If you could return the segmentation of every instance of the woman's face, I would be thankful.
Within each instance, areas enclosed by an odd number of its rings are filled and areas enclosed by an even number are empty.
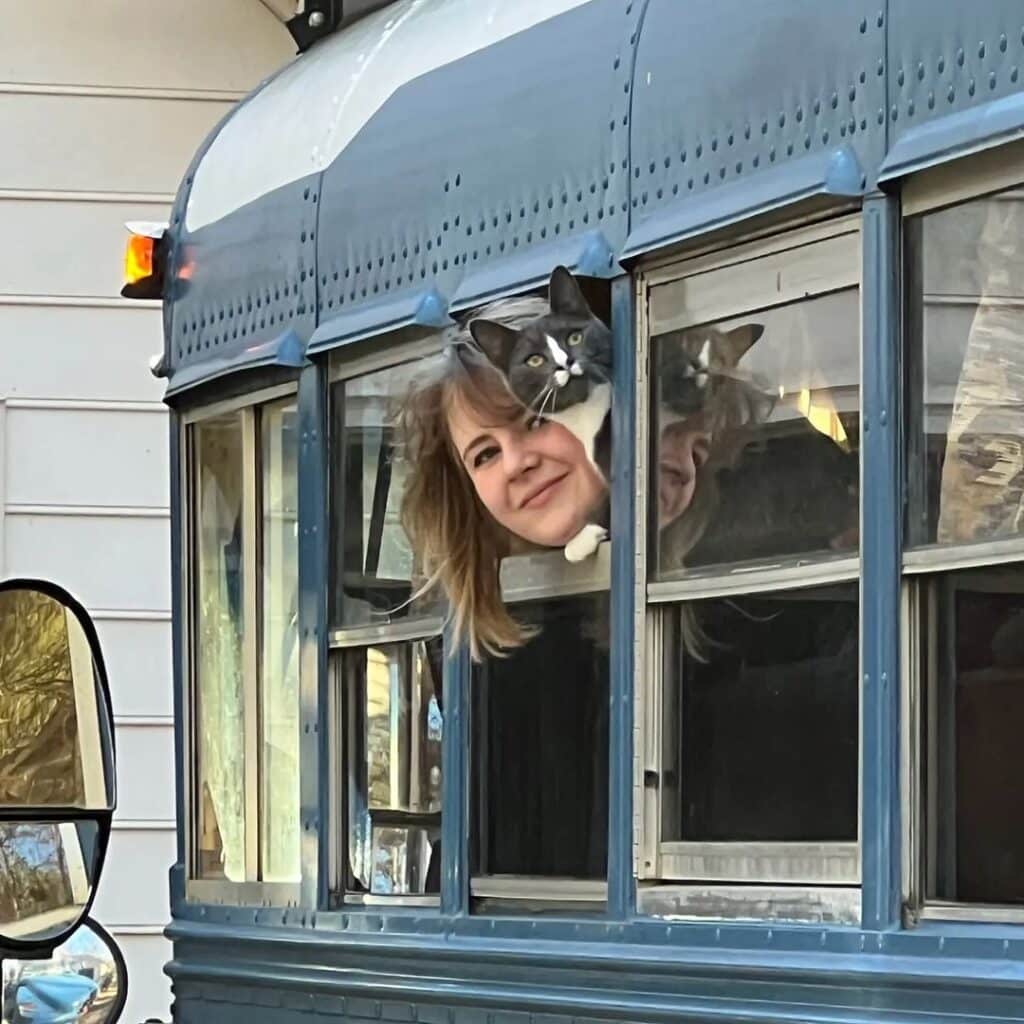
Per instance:
[[[687,421],[681,421],[664,428],[660,437],[658,460],[658,488],[659,526],[664,527],[679,517],[691,504],[696,488],[698,472],[708,459],[710,436],[700,425]]]
[[[548,420],[531,429],[524,420],[506,426],[484,425],[475,414],[456,399],[448,415],[448,426],[453,446],[480,499],[498,523],[512,533],[533,544],[552,547],[562,546],[578,533],[607,490],[601,474],[587,457],[582,443],[567,428]]]

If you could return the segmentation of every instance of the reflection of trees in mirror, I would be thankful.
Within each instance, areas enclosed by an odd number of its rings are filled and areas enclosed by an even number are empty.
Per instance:
[[[78,737],[75,691],[69,635],[69,614],[55,599],[36,591],[18,589],[0,592],[0,697],[3,703],[3,714],[0,718],[0,803],[42,806],[53,805],[80,806],[86,801]]]
[[[46,938],[64,930],[80,916],[88,902],[95,873],[98,831],[96,822],[0,822],[0,933],[6,938],[29,940]]]

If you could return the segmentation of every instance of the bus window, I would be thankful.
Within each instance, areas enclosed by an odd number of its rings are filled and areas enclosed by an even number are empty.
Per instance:
[[[641,890],[641,904],[654,912],[760,916],[764,913],[846,918],[857,909],[852,889],[858,882],[859,646],[859,465],[860,431],[859,246],[855,223],[837,223],[736,250],[664,273],[650,290],[650,426],[648,611],[651,660],[644,703],[659,710],[649,715],[646,785],[655,787],[644,820],[646,858],[641,874],[675,888]],[[812,888],[847,886],[834,905],[823,906]],[[749,886],[784,888],[779,900],[758,903]]]
[[[395,412],[420,364],[410,362],[339,381],[332,387],[333,455],[331,498],[332,533],[331,632],[334,720],[332,790],[338,818],[332,831],[336,838],[332,887],[334,903],[397,899],[437,899],[440,889],[441,823],[441,747],[443,734],[442,649],[443,600],[436,591],[420,594],[421,579],[400,520],[406,465],[396,452]]]
[[[188,426],[192,465],[190,479],[195,498],[191,552],[195,602],[191,642],[194,671],[194,740],[198,768],[194,800],[195,862],[193,878],[203,881],[298,883],[300,879],[298,716],[299,703],[297,597],[298,570],[297,503],[298,436],[295,398],[287,398],[197,420]]]
[[[473,892],[478,910],[499,904],[505,912],[518,906],[532,910],[539,892],[554,904],[570,900],[575,911],[603,905],[607,861],[609,668],[608,647],[608,595],[600,593],[509,604],[518,620],[537,631],[531,640],[505,657],[488,658],[475,668],[472,687],[473,727],[472,737],[473,807],[472,824]],[[537,879],[553,882],[544,888]]]
[[[908,607],[909,693],[917,718],[910,755],[911,813],[919,843],[910,860],[914,908],[941,917],[954,904],[972,904],[958,915],[983,913],[982,905],[1024,905],[1024,831],[1019,780],[1024,769],[1019,740],[1024,719],[1024,589],[1019,576],[1024,554],[1024,353],[1020,309],[1024,301],[1024,258],[1020,242],[1024,216],[1024,186],[1016,186],[945,207],[937,192],[935,208],[906,218],[907,505],[904,568]],[[960,197],[970,192],[971,175],[959,181]],[[1007,163],[1003,180],[1012,180],[1012,165]]]

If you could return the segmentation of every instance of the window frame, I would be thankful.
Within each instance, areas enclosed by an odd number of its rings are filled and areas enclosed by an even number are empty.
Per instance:
[[[325,840],[327,847],[327,905],[329,909],[388,907],[413,907],[439,911],[441,902],[440,894],[379,894],[348,891],[349,727],[345,714],[343,652],[385,644],[409,643],[434,639],[444,634],[444,616],[429,615],[401,619],[392,623],[347,626],[328,623],[328,679],[327,702],[329,778],[327,784],[330,811]],[[397,331],[388,344],[374,351],[334,351],[329,357],[327,379],[329,404],[333,400],[334,389],[349,381],[437,355],[442,351],[447,340],[443,331]],[[344,429],[344,411],[342,407],[340,418],[331,410],[328,420]],[[329,437],[330,451],[335,452],[341,443],[341,437],[331,433]],[[327,584],[331,589],[335,584],[332,565]],[[329,503],[334,491],[333,481],[328,479]],[[442,778],[442,817],[446,786]],[[331,514],[331,523],[343,521]]]
[[[183,719],[185,804],[184,827],[186,859],[185,897],[187,902],[246,906],[298,904],[303,882],[267,882],[260,879],[260,725],[262,621],[260,615],[260,581],[262,577],[261,514],[260,417],[263,409],[291,398],[298,404],[298,382],[272,386],[243,396],[216,402],[182,413],[179,419],[182,551],[181,578],[184,603],[182,622],[185,698],[182,704]],[[194,426],[219,415],[242,412],[243,546],[243,633],[244,727],[245,881],[198,878],[201,801],[196,798],[199,747],[197,706],[199,685],[195,643],[196,591],[196,450]]]
[[[861,579],[861,554],[780,558],[732,569],[698,568],[677,580],[649,579],[651,463],[650,394],[654,376],[651,335],[854,288],[862,307],[862,214],[858,211],[791,228],[777,228],[764,236],[735,243],[724,241],[719,249],[659,262],[637,273],[636,416],[636,492],[635,611],[636,749],[634,769],[636,876],[640,911],[657,916],[777,919],[860,923],[861,912],[863,813],[863,691],[858,696],[858,836],[855,843],[711,843],[662,841],[662,760],[664,741],[663,702],[666,680],[663,650],[667,611],[672,602],[730,595],[764,593]],[[793,281],[787,293],[755,296],[747,278],[742,300],[729,304],[727,288],[712,289],[712,299],[669,319],[651,308],[655,289],[674,285],[685,293],[687,280],[721,273],[724,282],[762,262],[767,279],[791,266],[792,254],[806,247],[812,279],[815,272],[812,250],[824,245],[834,261],[833,271],[809,289]],[[858,378],[859,416],[863,416],[863,316],[859,325]],[[712,862],[724,854],[735,869],[727,881]]]
[[[1024,563],[1024,535],[973,542],[905,546],[901,568],[901,798],[904,809],[902,835],[902,897],[904,925],[911,927],[922,921],[992,924],[1024,924],[1024,906],[941,900],[930,896],[928,884],[934,815],[928,813],[930,786],[925,748],[933,734],[924,718],[926,691],[930,684],[921,668],[922,632],[922,606],[927,597],[929,579],[948,572],[969,577],[970,571]],[[901,193],[901,235],[906,238],[909,220],[994,195],[1024,189],[1024,141],[1015,141],[924,171],[906,180]],[[920,412],[920,398],[911,391],[924,380],[905,371],[902,383],[912,415]],[[904,331],[902,342],[905,366],[920,373],[915,355],[920,341]],[[905,424],[905,442],[914,435],[918,423],[908,415]],[[908,462],[904,483],[913,491],[916,468]],[[903,300],[907,309],[916,298],[908,291]],[[907,255],[905,251],[901,271],[906,280]]]

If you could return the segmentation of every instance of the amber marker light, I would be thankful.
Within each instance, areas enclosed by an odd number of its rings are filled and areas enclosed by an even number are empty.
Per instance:
[[[137,235],[132,235],[128,241],[125,254],[125,269],[124,274],[125,284],[134,284],[151,275],[153,271],[153,257],[155,240],[149,237]]]
[[[167,226],[163,223],[151,222],[130,222],[125,225],[129,232],[124,261],[124,281],[121,293],[123,297],[138,299],[158,299],[162,297],[163,274],[161,246]]]

